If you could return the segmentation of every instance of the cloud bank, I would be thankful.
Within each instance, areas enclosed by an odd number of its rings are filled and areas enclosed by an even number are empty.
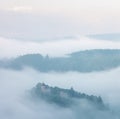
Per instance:
[[[0,38],[0,56],[1,58],[6,57],[14,57],[25,54],[38,53],[42,54],[44,56],[48,54],[49,56],[54,57],[58,57],[63,56],[70,53],[82,50],[99,49],[120,49],[120,42],[109,41],[105,40],[100,40],[92,39],[85,37],[77,37],[79,38],[67,39],[56,40],[48,41],[43,41],[39,42],[31,41],[24,41],[9,39],[4,38]]]
[[[55,118],[59,119],[63,118],[68,119],[77,119],[81,118],[88,119],[92,118],[93,119],[99,119],[103,118],[110,119],[119,119],[120,115],[119,114],[120,107],[119,109],[120,103],[120,93],[119,95],[120,88],[119,73],[120,69],[117,69],[109,72],[93,73],[84,74],[73,72],[66,73],[62,74],[58,73],[43,73],[37,72],[31,69],[26,69],[22,71],[18,71],[6,70],[1,69],[0,72],[0,77],[1,75],[0,82],[0,118],[5,119],[19,119],[23,118],[36,119],[42,118],[43,119],[50,119]],[[34,87],[38,82],[44,82],[52,86],[58,86],[62,88],[70,88],[71,86],[77,91],[86,93],[90,95],[93,94],[102,96],[105,103],[110,105],[111,111],[100,111],[89,108],[82,108],[80,104],[80,107],[78,102],[78,107],[68,108],[66,109],[57,107],[54,105],[49,104],[41,100],[39,102],[35,102],[27,97],[27,91]],[[88,106],[90,105],[84,102],[82,104],[86,105],[86,107],[90,107]]]

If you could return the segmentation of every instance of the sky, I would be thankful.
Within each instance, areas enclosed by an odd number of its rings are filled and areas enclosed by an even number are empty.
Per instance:
[[[65,37],[72,37],[78,35],[94,34],[115,33],[120,33],[120,6],[119,8],[120,1],[118,0],[4,0],[0,0],[0,36],[2,37],[20,39],[29,40],[27,39],[34,40],[55,39]]]

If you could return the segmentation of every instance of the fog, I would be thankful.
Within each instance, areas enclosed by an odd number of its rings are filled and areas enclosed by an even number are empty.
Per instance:
[[[8,70],[0,69],[0,118],[3,119],[19,119],[23,118],[30,119],[50,119],[55,118],[59,119],[63,118],[68,119],[77,119],[81,118],[86,119],[102,119],[100,118],[109,119],[118,119],[120,116],[118,112],[119,112],[120,102],[120,79],[119,81],[120,73],[120,68],[113,70],[104,72],[84,73],[73,72],[63,73],[57,73],[53,72],[47,73],[41,73],[34,70],[33,69],[25,68],[24,70],[20,71]],[[31,100],[28,95],[28,91],[32,89],[38,82],[43,82],[51,86],[57,86],[61,88],[66,88],[68,89],[72,87],[77,91],[91,95],[102,96],[103,100],[106,105],[109,105],[110,109],[109,111],[102,111],[96,110],[92,108],[84,101],[81,103],[86,105],[86,108],[84,108],[78,103],[78,107],[66,108],[61,108],[56,106],[52,104],[48,104],[48,103],[41,100],[38,102],[34,102],[34,100]]]
[[[65,38],[56,40],[35,42],[36,41],[22,41],[13,39],[1,38],[0,39],[0,58],[4,58],[16,57],[20,55],[27,54],[35,53],[39,53],[45,56],[46,55],[48,54],[51,57],[55,57],[66,56],[64,55],[69,54],[77,51],[91,49],[120,49],[120,44],[119,40],[118,42],[103,40],[91,39],[93,38],[81,37],[77,36],[74,38]]]

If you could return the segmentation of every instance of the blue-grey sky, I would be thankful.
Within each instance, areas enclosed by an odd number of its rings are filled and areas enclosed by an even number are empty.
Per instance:
[[[115,33],[119,33],[120,31],[120,9],[119,4],[120,6],[120,1],[118,0],[0,0],[0,36],[18,39],[50,39],[69,36],[73,36],[87,34]]]

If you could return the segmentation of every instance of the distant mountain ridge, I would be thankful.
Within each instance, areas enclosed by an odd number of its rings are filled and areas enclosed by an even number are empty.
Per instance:
[[[92,38],[104,40],[111,40],[116,41],[120,41],[120,33],[110,33],[112,34],[108,33],[110,34],[101,34],[91,35],[87,35],[87,37]]]
[[[25,67],[30,67],[36,70],[43,72],[51,72],[49,71],[62,72],[75,71],[82,72],[86,72],[101,71],[108,70],[116,68],[120,66],[120,50],[101,49],[99,50],[89,50],[81,51],[70,54],[67,55],[67,57],[51,58],[49,56],[43,57],[42,55],[38,54],[31,54],[20,56],[14,59],[9,60],[5,62],[0,61],[0,67],[3,68],[9,68],[17,70],[21,70]]]

